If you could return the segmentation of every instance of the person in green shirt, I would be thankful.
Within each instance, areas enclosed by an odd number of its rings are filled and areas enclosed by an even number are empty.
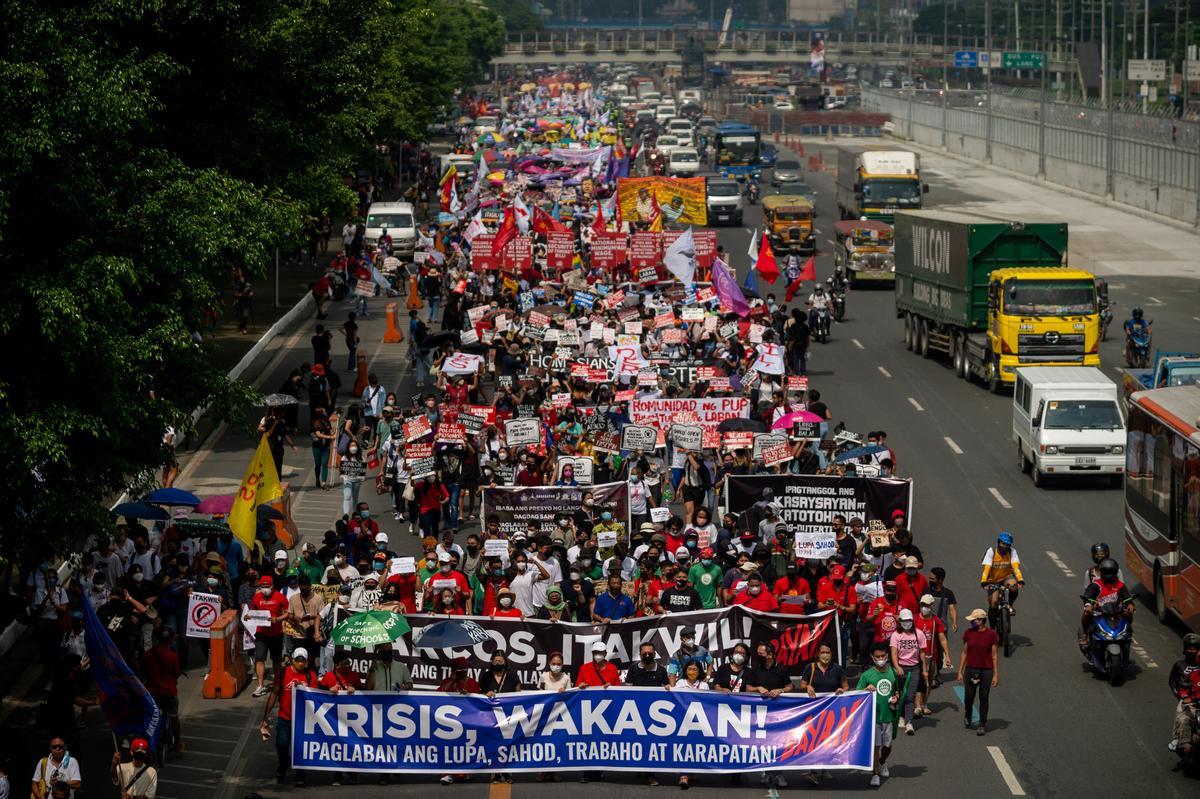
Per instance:
[[[297,559],[295,566],[300,574],[307,575],[313,584],[321,584],[327,566],[316,557],[316,549],[312,543],[306,542],[302,545],[301,556]]]
[[[704,609],[712,609],[720,606],[720,588],[722,583],[723,573],[721,566],[714,561],[714,554],[712,548],[703,548],[700,553],[700,557],[690,568],[687,573],[688,581],[699,594]]]
[[[891,750],[900,714],[898,698],[903,695],[903,686],[897,686],[898,675],[891,665],[887,642],[876,642],[871,649],[872,664],[860,676],[856,689],[872,691],[876,694],[875,741],[875,769],[870,782],[871,787],[879,787],[882,778],[890,776],[886,762]]]

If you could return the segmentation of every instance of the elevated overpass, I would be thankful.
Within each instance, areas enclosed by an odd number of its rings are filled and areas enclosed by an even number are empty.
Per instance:
[[[744,64],[789,65],[810,60],[811,46],[808,33],[788,31],[732,31],[722,43],[716,31],[698,31],[617,29],[605,30],[581,28],[510,34],[503,53],[492,60],[494,66],[547,65],[570,63],[682,63],[685,48],[703,47],[706,62],[733,65]],[[868,35],[832,33],[825,39],[825,58],[828,63],[874,64],[885,67],[914,66],[919,68],[940,67],[948,61],[952,65],[955,50],[981,51],[985,49],[983,37],[932,36]],[[1076,59],[1069,43],[1053,43],[1047,48],[1049,72],[1077,75]],[[992,44],[992,51],[1039,51],[1042,44],[1029,41],[1009,42],[996,38]]]

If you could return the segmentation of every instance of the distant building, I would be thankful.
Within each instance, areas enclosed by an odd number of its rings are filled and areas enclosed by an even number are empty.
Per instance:
[[[787,0],[787,18],[789,22],[815,24],[828,22],[830,19],[841,16],[848,8],[854,8],[856,4],[855,0]]]

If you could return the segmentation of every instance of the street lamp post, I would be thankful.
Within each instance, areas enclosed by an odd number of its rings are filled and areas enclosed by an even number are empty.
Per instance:
[[[988,56],[988,62],[986,72],[986,128],[985,151],[985,162],[991,163],[992,157],[993,121],[992,102],[992,71],[995,65],[991,64],[992,50],[992,5],[991,0],[985,0],[985,46]]]

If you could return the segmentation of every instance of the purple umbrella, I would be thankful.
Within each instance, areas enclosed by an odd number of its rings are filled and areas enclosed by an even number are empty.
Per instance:
[[[235,499],[235,495],[230,494],[228,495],[217,495],[205,498],[195,507],[195,513],[214,515],[228,515],[230,512]]]

